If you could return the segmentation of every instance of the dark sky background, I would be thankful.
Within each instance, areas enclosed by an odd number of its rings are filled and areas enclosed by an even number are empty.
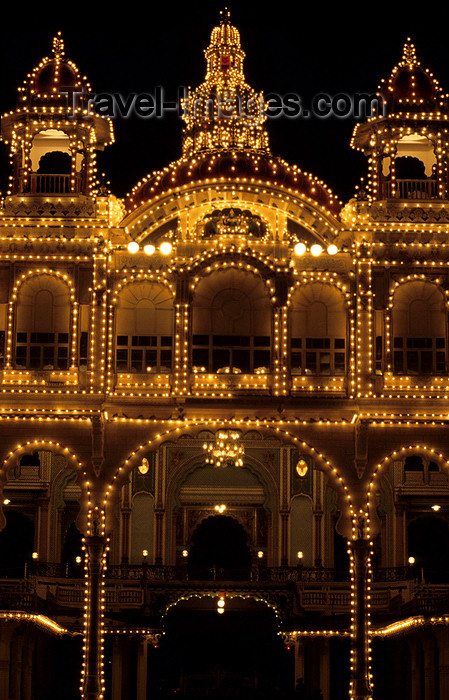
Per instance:
[[[411,36],[417,47],[418,59],[437,76],[444,90],[449,90],[448,5],[432,14],[428,5],[414,11],[411,4],[342,3],[294,3],[279,0],[263,6],[259,2],[229,3],[232,21],[240,30],[245,59],[246,78],[251,86],[265,92],[298,93],[306,106],[317,93],[337,94],[375,91],[382,77],[387,77],[400,58],[405,37]],[[16,105],[16,89],[41,58],[51,52],[52,37],[60,29],[63,33],[67,55],[89,79],[94,92],[153,93],[156,86],[162,85],[169,100],[176,98],[178,86],[195,86],[202,81],[205,71],[204,50],[208,44],[212,27],[217,24],[224,2],[193,0],[189,2],[121,3],[115,10],[111,4],[43,4],[12,22],[2,21],[2,113]],[[365,158],[348,147],[355,120],[332,117],[325,119],[270,119],[268,125],[272,152],[324,180],[344,202],[353,194],[354,187],[365,173]],[[173,114],[162,119],[133,117],[115,120],[116,142],[99,157],[100,171],[105,171],[114,193],[123,197],[146,174],[167,164],[180,156],[182,123],[179,117]],[[5,188],[9,169],[6,147],[2,145],[2,192]]]

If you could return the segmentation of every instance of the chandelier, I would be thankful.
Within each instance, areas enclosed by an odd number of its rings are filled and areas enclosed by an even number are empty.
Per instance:
[[[240,432],[233,430],[219,430],[215,437],[215,441],[204,443],[203,448],[206,453],[206,463],[214,465],[216,467],[221,467],[232,466],[239,467],[243,466],[243,458],[245,451],[243,444],[240,441]]]

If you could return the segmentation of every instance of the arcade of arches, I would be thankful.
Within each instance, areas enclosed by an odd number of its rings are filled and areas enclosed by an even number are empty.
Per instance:
[[[25,78],[17,108],[2,117],[2,137],[11,147],[11,186],[0,204],[0,488],[0,700],[164,700],[168,699],[443,700],[449,697],[449,454],[447,439],[449,386],[448,103],[436,79],[422,67],[409,39],[401,59],[381,89],[387,112],[355,127],[351,146],[367,155],[369,178],[356,197],[343,205],[324,183],[271,153],[265,117],[236,113],[223,120],[206,111],[225,94],[233,104],[258,104],[259,96],[245,81],[240,35],[226,11],[210,35],[205,80],[188,94],[179,160],[145,177],[123,201],[97,183],[96,153],[113,142],[113,123],[104,116],[79,110],[68,120],[60,80],[74,94],[92,91],[81,71],[66,56],[62,35],[54,37],[52,52]]]

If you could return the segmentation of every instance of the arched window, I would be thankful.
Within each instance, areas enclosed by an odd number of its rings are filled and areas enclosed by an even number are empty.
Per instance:
[[[260,278],[239,270],[230,269],[212,274],[201,281],[195,291],[192,319],[192,367],[198,371],[254,373],[261,369],[269,372],[271,363],[271,305],[265,285]]]
[[[140,282],[130,284],[121,291],[117,305],[116,320],[116,371],[121,372],[133,372],[137,373],[156,372],[170,372],[172,365],[173,328],[174,319],[173,312],[173,300],[170,290],[161,284],[149,282]]]
[[[446,371],[446,313],[443,295],[436,285],[423,281],[415,280],[398,287],[394,295],[394,299],[392,315],[393,339],[393,369],[395,375],[443,375]]]
[[[19,290],[17,300],[16,326],[15,365],[16,369],[27,369],[66,370],[69,366],[70,312],[70,298],[68,286],[59,279],[47,274],[41,274],[24,281]]]
[[[317,282],[304,285],[298,288],[293,296],[290,311],[290,359],[292,372],[296,374],[319,375],[344,375],[346,370],[346,312],[344,300],[340,291],[328,285]]]

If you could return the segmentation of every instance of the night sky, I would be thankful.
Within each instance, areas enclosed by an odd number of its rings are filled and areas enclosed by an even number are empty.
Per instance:
[[[263,9],[258,2],[229,3],[232,21],[240,30],[245,59],[245,72],[248,83],[258,91],[299,94],[306,106],[317,93],[337,94],[375,91],[382,77],[387,77],[400,58],[405,37],[411,36],[416,46],[419,60],[433,72],[445,90],[449,92],[449,43],[447,37],[449,10],[447,5],[432,16],[401,2],[396,5],[333,3],[330,9],[325,3],[294,3],[280,0]],[[175,99],[179,86],[195,86],[203,80],[205,69],[204,51],[225,2],[192,2],[123,3],[114,11],[112,5],[45,3],[13,23],[2,22],[2,112],[16,106],[16,89],[41,58],[51,52],[52,37],[60,29],[63,33],[67,55],[89,79],[94,92],[153,93],[156,86],[163,86],[168,99]],[[270,119],[268,125],[272,152],[324,180],[344,202],[352,195],[355,186],[365,174],[365,157],[349,148],[354,119],[325,118]],[[176,114],[159,119],[115,119],[116,143],[99,156],[100,170],[105,172],[114,193],[123,197],[146,174],[167,164],[181,155],[181,120]],[[9,169],[6,147],[2,145],[2,191],[5,191]]]

